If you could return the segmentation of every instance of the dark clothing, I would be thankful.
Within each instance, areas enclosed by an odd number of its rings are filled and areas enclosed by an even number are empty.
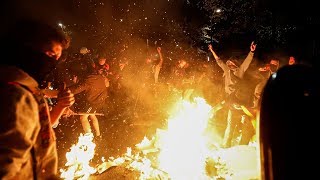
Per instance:
[[[68,64],[68,69],[69,69],[71,74],[78,76],[79,81],[83,81],[86,77],[94,72],[94,63],[90,56],[88,55],[79,54],[75,54],[71,60]]]
[[[66,87],[72,86],[74,84],[73,79],[75,74],[72,73],[68,67],[68,62],[59,62],[56,67],[48,76],[46,80],[46,82],[52,82],[51,86],[52,86],[53,89],[57,89],[62,85],[60,84],[66,83]],[[44,88],[46,88],[45,86]]]
[[[72,93],[77,94],[82,93],[81,97],[84,99],[76,99],[77,107],[81,110],[86,112],[91,106],[92,110],[90,112],[101,110],[105,103],[105,101],[108,95],[108,91],[107,87],[109,87],[109,83],[108,79],[101,75],[96,74],[90,75],[83,81],[83,82],[77,85],[69,87],[72,92]]]
[[[58,62],[54,59],[49,57],[45,54],[41,52],[37,52],[33,50],[28,47],[24,47],[20,46],[22,47],[15,47],[16,51],[20,53],[11,54],[13,55],[9,57],[2,58],[1,63],[10,66],[14,66],[21,69],[33,78],[40,84],[45,80],[50,72],[56,67],[57,63]]]

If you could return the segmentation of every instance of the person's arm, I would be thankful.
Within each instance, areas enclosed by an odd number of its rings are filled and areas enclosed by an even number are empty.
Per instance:
[[[90,88],[88,83],[86,79],[85,81],[79,84],[74,85],[69,87],[68,89],[74,94],[77,94],[82,92],[88,89],[89,88]]]
[[[253,41],[250,46],[250,51],[249,53],[241,65],[240,64],[239,70],[240,74],[242,74],[243,75],[246,70],[247,70],[253,59],[254,52],[256,48],[256,43],[255,45]]]
[[[50,112],[51,124],[55,127],[58,123],[60,118],[63,114],[66,109],[74,104],[75,101],[74,94],[72,94],[70,90],[65,90],[58,94],[57,104],[54,106],[53,106],[51,111]]]
[[[156,83],[158,83],[158,79],[161,68],[163,63],[163,59],[161,51],[161,47],[158,47],[157,49],[158,55],[159,53],[160,62],[156,65],[154,74],[155,82]]]
[[[57,98],[58,93],[59,91],[58,90],[50,89],[41,89],[41,92],[46,96],[44,97],[51,98]]]
[[[13,87],[11,88],[1,89],[0,94],[1,104],[3,105],[0,109],[1,118],[0,135],[0,179],[19,179],[19,175],[22,170],[31,170],[32,166],[31,157],[31,150],[35,142],[37,137],[40,130],[40,126],[38,105],[32,94],[27,90],[20,88]]]
[[[227,65],[222,61],[213,49],[211,43],[208,47],[213,56],[217,63],[222,69],[223,70],[225,71],[227,69]]]
[[[157,51],[159,55],[160,61],[158,65],[161,67],[162,67],[163,61],[163,57],[161,51],[161,47],[157,47]]]

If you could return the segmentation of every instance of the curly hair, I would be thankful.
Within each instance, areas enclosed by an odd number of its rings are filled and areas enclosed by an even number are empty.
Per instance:
[[[8,38],[10,38],[10,42],[15,44],[28,46],[34,48],[42,48],[46,46],[50,45],[50,43],[55,42],[59,43],[62,45],[63,49],[67,49],[69,46],[70,42],[70,38],[64,33],[60,30],[43,22],[38,21],[34,20],[20,20],[10,29]]]

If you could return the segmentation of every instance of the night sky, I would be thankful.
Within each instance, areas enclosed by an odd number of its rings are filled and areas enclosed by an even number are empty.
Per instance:
[[[193,37],[196,29],[201,29],[208,21],[206,12],[197,6],[197,0],[30,0],[26,1],[20,0],[2,1],[1,12],[3,23],[1,31],[5,31],[8,26],[17,19],[24,17],[30,17],[46,21],[57,26],[59,22],[65,25],[65,30],[72,32],[72,48],[75,49],[84,46],[100,49],[107,46],[120,46],[130,38],[134,37],[144,41],[148,40],[152,43],[157,43],[161,45],[164,43],[173,43],[177,44],[182,43],[184,37],[173,39],[177,36]],[[319,58],[319,16],[313,1],[291,0],[280,1],[256,0],[252,11],[257,12],[267,9],[274,14],[274,21],[279,24],[289,24],[294,25],[295,30],[287,35],[287,41],[280,46],[276,46],[272,43],[261,41],[260,50],[268,53],[278,49],[284,50],[286,55],[293,54],[300,58],[313,63],[316,63],[315,59]],[[248,33],[244,32],[245,35],[237,36],[226,34],[220,40],[225,43],[220,43],[219,46],[228,47],[232,48],[237,44],[243,46],[257,39],[248,28]],[[203,44],[199,43],[194,44],[205,50]],[[180,24],[187,24],[189,29],[184,29]],[[236,2],[226,0],[225,3]],[[193,43],[191,39],[189,43]]]

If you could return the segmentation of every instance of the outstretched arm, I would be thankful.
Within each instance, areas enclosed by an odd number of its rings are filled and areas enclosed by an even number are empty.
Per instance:
[[[256,45],[253,41],[250,46],[250,51],[249,53],[241,65],[239,69],[239,72],[243,74],[248,68],[251,63],[253,59],[254,52],[256,48]]]
[[[210,51],[214,57],[218,65],[224,70],[228,69],[227,68],[227,65],[223,62],[215,52],[213,49],[211,44],[210,43],[208,47]]]
[[[157,47],[157,51],[159,55],[160,61],[156,66],[155,68],[154,75],[155,83],[158,83],[158,79],[160,71],[161,68],[163,63],[163,59],[161,51],[161,47]]]
[[[213,49],[211,44],[209,44],[208,47],[210,51],[213,55],[215,59],[215,60],[219,60],[220,59],[218,55],[217,55]]]
[[[159,55],[160,61],[158,65],[161,67],[162,67],[163,61],[163,57],[161,51],[161,47],[157,47],[157,51]]]

